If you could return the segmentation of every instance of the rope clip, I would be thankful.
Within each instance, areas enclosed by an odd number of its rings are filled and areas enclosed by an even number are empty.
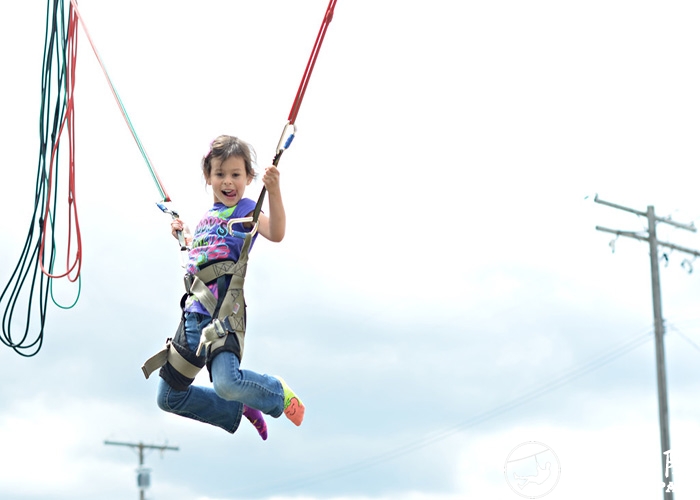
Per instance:
[[[297,130],[296,125],[293,123],[288,122],[284,127],[278,143],[276,152],[279,154],[283,151],[289,148],[296,134]],[[292,133],[287,137],[289,127],[292,127]]]
[[[240,218],[230,219],[227,224],[227,229],[229,234],[233,236],[238,238],[245,239],[248,234],[251,234],[251,237],[257,233],[258,227],[258,222],[255,222],[253,228],[248,232],[243,232],[237,231],[233,229],[233,225],[237,223],[246,223],[254,221],[254,217],[244,217]]]
[[[160,210],[167,214],[171,215],[172,219],[179,219],[179,214],[175,211],[170,209],[162,202],[156,202],[156,204]],[[184,251],[188,250],[186,243],[185,238],[182,231],[177,231],[177,236],[180,246],[180,250]]]

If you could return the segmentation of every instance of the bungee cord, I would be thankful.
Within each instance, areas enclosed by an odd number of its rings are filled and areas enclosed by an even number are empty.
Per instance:
[[[337,0],[330,0],[329,4],[327,8],[309,59],[291,109],[288,118],[289,124],[294,124],[304,96],[322,44],[329,25],[332,20]]]
[[[162,202],[167,202],[171,201],[169,196],[146,151],[139,137],[127,112],[123,102],[110,77],[95,45],[92,40],[86,25],[78,9],[77,0],[70,0],[72,8],[80,23],[94,53],[102,71],[107,81],[111,91],[120,109],[120,111],[144,160],[161,197]]]
[[[53,142],[49,164],[48,185],[57,187],[58,181],[54,179],[54,175],[58,176],[57,168],[51,168],[57,163],[60,140],[64,129],[67,129],[69,146],[68,201],[68,242],[66,258],[66,271],[61,274],[53,274],[53,264],[48,271],[43,265],[45,244],[47,232],[47,225],[49,221],[53,222],[49,209],[51,202],[51,190],[47,190],[47,201],[44,212],[39,249],[39,262],[43,273],[49,278],[58,278],[67,277],[69,281],[75,282],[80,275],[82,247],[75,194],[75,147],[74,124],[74,105],[75,69],[77,53],[77,24],[73,9],[69,9],[69,21],[65,55],[66,59],[66,65],[62,75],[65,79],[65,113],[56,137]],[[72,230],[75,225],[77,247],[75,259],[71,265],[70,261]],[[76,272],[74,276],[70,276],[72,272]],[[54,201],[54,213],[56,204]],[[51,226],[53,234],[53,223]]]
[[[43,344],[49,296],[55,305],[62,309],[70,309],[77,304],[81,292],[82,242],[75,191],[75,128],[74,97],[77,55],[78,23],[81,23],[116,100],[151,174],[163,201],[171,201],[142,144],[81,18],[75,0],[48,0],[47,5],[45,42],[42,72],[42,99],[40,109],[40,148],[34,209],[28,234],[18,262],[0,297],[0,304],[7,297],[7,303],[3,316],[1,341],[20,355],[30,357],[38,354]],[[66,271],[58,272],[54,271],[57,254],[57,218],[58,186],[60,182],[59,153],[65,131],[68,145],[67,198],[68,211],[67,228]],[[53,279],[65,278],[78,285],[75,299],[68,304],[61,304],[55,299]],[[16,307],[26,302],[27,313],[21,333],[17,334]],[[33,309],[39,306],[38,333],[32,334]],[[29,286],[29,290],[23,295],[24,286]],[[66,5],[68,14],[66,23]]]
[[[285,125],[280,136],[272,164],[277,167],[284,151],[288,149],[296,135],[297,130],[295,122],[323,41],[329,24],[332,20],[337,0],[330,0],[304,72]],[[241,239],[245,239],[247,233],[243,233],[232,230],[232,226],[237,223],[253,223],[250,234],[256,234],[258,227],[258,220],[266,194],[266,189],[263,185],[252,216],[234,219],[230,219],[227,227],[230,234]],[[182,233],[178,230],[177,235],[182,250],[187,250]],[[161,204],[157,204],[163,212],[171,214],[173,218],[177,218],[177,213],[170,211]],[[288,132],[291,127],[292,131]]]
[[[74,87],[77,44],[77,29],[73,10],[69,9],[66,23],[64,0],[48,0],[47,7],[41,87],[40,121],[39,125],[40,143],[33,212],[27,236],[19,259],[0,297],[0,305],[6,297],[7,301],[2,320],[2,334],[0,341],[22,356],[30,357],[38,353],[43,344],[44,329],[49,296],[60,308],[70,308],[76,303],[80,294],[80,269],[82,257],[82,249],[76,205],[75,186],[73,91]],[[54,274],[54,267],[57,254],[56,235],[58,187],[59,145],[64,127],[68,135],[69,163],[68,176],[68,248],[66,252],[66,271],[60,274]],[[54,297],[52,279],[66,277],[72,282],[79,282],[75,301],[68,306],[59,304]],[[18,325],[15,319],[15,311],[21,300],[26,298],[27,313],[21,335],[12,334]],[[39,307],[39,332],[31,335],[33,307]],[[75,237],[77,247],[71,264],[71,243]],[[25,285],[29,285],[29,291],[23,296],[22,291]]]
[[[278,143],[275,155],[273,159],[273,165],[277,167],[284,151],[289,148],[296,134],[296,127],[295,122],[300,108],[323,41],[329,25],[332,20],[337,0],[330,0],[304,72],[290,111],[287,122],[284,127]],[[266,193],[265,187],[263,186],[256,205],[253,216],[253,224],[256,225],[260,214]],[[290,126],[292,130],[291,134],[287,135]]]

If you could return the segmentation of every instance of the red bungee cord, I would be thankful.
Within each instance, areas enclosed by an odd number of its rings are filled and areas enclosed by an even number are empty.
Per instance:
[[[287,123],[282,132],[272,164],[277,167],[283,152],[291,145],[295,136],[296,130],[295,122],[304,96],[322,44],[329,25],[333,18],[334,10],[337,0],[330,0],[309,59],[307,64],[289,114]],[[261,211],[266,192],[266,188],[263,186],[256,205],[253,215],[253,224],[257,223],[259,215]],[[293,131],[285,141],[285,137],[289,127],[292,127]]]
[[[41,233],[41,241],[39,247],[39,261],[43,274],[50,278],[61,278],[67,276],[69,281],[74,282],[79,278],[82,260],[82,245],[75,193],[75,157],[74,108],[75,71],[77,58],[77,34],[78,22],[75,9],[70,8],[66,48],[66,92],[67,98],[66,111],[56,138],[53,144],[50,158],[46,207],[44,212]],[[68,242],[66,254],[66,271],[61,274],[52,274],[44,267],[44,253],[46,242],[47,226],[52,216],[50,215],[51,197],[53,183],[54,165],[60,140],[64,127],[67,128],[69,148],[68,203]],[[71,246],[73,225],[75,227],[76,247],[75,259],[71,265]],[[70,274],[75,270],[75,275],[71,277]]]
[[[294,124],[300,107],[319,52],[329,25],[333,18],[334,10],[337,0],[331,0],[328,6],[314,46],[299,87],[289,114],[288,120],[289,124]]]

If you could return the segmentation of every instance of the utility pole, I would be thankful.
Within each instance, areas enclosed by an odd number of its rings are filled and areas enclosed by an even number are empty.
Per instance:
[[[595,195],[594,202],[646,217],[648,221],[648,235],[641,235],[637,232],[614,230],[599,226],[595,226],[597,230],[649,242],[650,248],[652,293],[656,355],[657,381],[661,446],[662,474],[663,482],[667,484],[673,481],[671,468],[665,467],[670,456],[663,453],[671,451],[670,442],[667,389],[664,342],[665,327],[662,313],[658,247],[661,246],[700,257],[700,252],[670,243],[657,240],[656,229],[657,223],[664,223],[693,232],[698,232],[694,224],[684,224],[673,221],[669,218],[657,217],[653,206],[646,206],[648,211],[644,212],[601,200]],[[673,500],[673,488],[663,488],[664,500]]]
[[[170,450],[178,451],[179,447],[172,447],[164,445],[153,445],[145,444],[141,442],[137,443],[129,443],[121,442],[105,441],[104,445],[116,445],[125,446],[139,449],[139,468],[137,472],[137,482],[140,493],[140,500],[145,500],[145,490],[150,484],[150,470],[143,467],[144,461],[144,449],[156,449],[161,451]]]

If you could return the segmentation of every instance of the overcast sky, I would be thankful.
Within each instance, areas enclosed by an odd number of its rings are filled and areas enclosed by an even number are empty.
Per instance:
[[[152,481],[146,498],[157,500],[436,500],[520,498],[508,468],[533,440],[556,454],[558,481],[546,499],[663,498],[648,243],[620,237],[596,230],[596,226],[646,233],[645,218],[592,202],[593,196],[644,212],[652,204],[658,215],[683,223],[700,222],[700,128],[699,13],[696,1],[494,1],[490,2],[339,0],[299,115],[297,138],[279,163],[289,231],[279,245],[259,239],[251,255],[246,290],[249,318],[244,368],[284,377],[307,404],[306,420],[299,429],[285,419],[268,419],[270,438],[264,443],[246,422],[235,435],[160,411],[155,404],[157,378],[145,380],[139,367],[177,328],[183,277],[178,246],[169,233],[169,218],[155,207],[160,197],[81,27],[76,92],[77,203],[83,243],[82,288],[75,308],[49,307],[43,350],[29,360],[0,345],[0,497],[9,500],[121,500],[138,497],[135,450],[104,444],[105,440],[179,447],[178,451],[145,454]],[[150,158],[180,215],[193,226],[212,202],[198,167],[210,141],[219,134],[234,134],[254,144],[260,171],[271,161],[328,2],[124,0],[116,3],[80,0],[80,12]],[[2,119],[0,131],[2,233],[0,283],[4,288],[19,258],[32,215],[39,141],[40,83],[46,4],[13,2],[0,37]],[[691,255],[662,249],[669,256],[661,271],[675,500],[697,499],[700,437],[700,276],[682,262]],[[700,250],[698,234],[659,223],[659,239]],[[76,296],[75,284],[55,279],[55,296],[65,304]],[[256,181],[245,194],[256,199],[262,183]],[[209,383],[204,371],[196,383]]]

